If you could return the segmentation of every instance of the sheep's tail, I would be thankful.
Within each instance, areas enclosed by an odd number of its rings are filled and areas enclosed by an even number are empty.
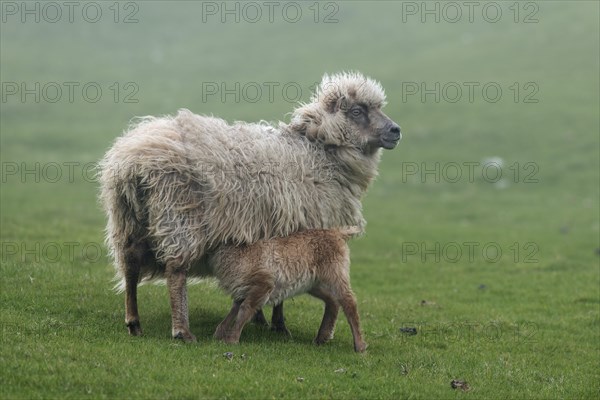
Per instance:
[[[143,212],[144,208],[139,193],[140,187],[134,174],[124,165],[113,163],[109,153],[99,164],[100,200],[107,216],[106,236],[105,241],[115,266],[115,290],[123,291],[125,286],[124,277],[127,266],[124,251],[126,247],[132,240],[141,239],[146,235]]]
[[[347,227],[342,227],[337,229],[339,233],[342,237],[346,241],[353,237],[354,237],[362,233],[362,230],[357,226],[349,226]]]

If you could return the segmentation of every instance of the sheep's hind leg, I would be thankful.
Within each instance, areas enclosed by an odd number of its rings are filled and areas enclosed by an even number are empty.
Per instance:
[[[271,330],[291,337],[291,333],[288,329],[285,324],[285,319],[283,309],[283,302],[278,304],[273,307],[271,325]]]
[[[172,314],[172,337],[176,339],[181,339],[186,342],[192,342],[197,340],[191,332],[189,328],[189,321],[188,302],[186,282],[187,282],[187,271],[181,257],[167,261],[166,266],[166,275]]]
[[[319,345],[323,344],[332,339],[333,339],[335,327],[339,310],[339,306],[335,300],[327,291],[317,287],[312,289],[309,293],[325,302],[325,308],[322,322],[314,342],[315,344]]]
[[[140,336],[142,332],[139,316],[137,302],[137,287],[140,277],[140,272],[143,266],[153,263],[155,263],[152,253],[146,242],[133,242],[128,245],[124,251],[125,270],[124,275],[126,296],[125,303],[126,312],[125,321],[130,335],[135,336]]]
[[[126,316],[125,321],[130,335],[134,336],[138,336],[142,335],[142,331],[138,313],[137,300],[137,287],[139,274],[130,273],[125,277],[126,289]]]

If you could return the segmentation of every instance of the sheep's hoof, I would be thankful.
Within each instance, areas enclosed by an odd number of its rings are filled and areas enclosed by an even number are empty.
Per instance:
[[[272,326],[271,327],[271,331],[275,332],[277,333],[291,338],[292,336],[291,332],[288,329],[285,325],[282,326],[274,325]]]
[[[180,331],[173,335],[173,339],[183,340],[184,342],[188,343],[195,342],[197,341],[196,337],[192,334],[188,332],[182,332]]]
[[[139,321],[132,321],[127,323],[127,325],[128,331],[131,336],[140,336],[142,335],[142,331],[141,326]]]
[[[314,339],[313,343],[318,346],[322,345],[328,342],[329,338],[326,338],[318,337]]]

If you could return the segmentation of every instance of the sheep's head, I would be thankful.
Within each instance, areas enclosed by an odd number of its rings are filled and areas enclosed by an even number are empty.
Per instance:
[[[371,153],[380,148],[393,149],[401,138],[400,127],[382,112],[382,108],[385,104],[385,95],[380,83],[356,73],[342,73],[330,76],[325,75],[312,98],[311,102],[295,110],[292,120],[291,127],[311,140],[320,142],[327,146],[348,147],[355,148],[365,153]]]

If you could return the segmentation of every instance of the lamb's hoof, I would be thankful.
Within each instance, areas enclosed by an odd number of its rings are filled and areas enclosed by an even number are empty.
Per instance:
[[[224,331],[218,330],[213,334],[213,338],[217,340],[224,340],[226,336],[226,332]]]
[[[361,353],[365,352],[368,346],[368,344],[364,342],[357,344],[355,344],[354,348],[356,352]]]
[[[281,326],[273,325],[270,330],[277,333],[291,338],[292,336],[291,332],[290,332],[286,326]]]
[[[195,342],[197,341],[196,337],[192,334],[188,332],[182,332],[180,331],[173,335],[173,339],[175,339],[182,340],[187,343]]]
[[[131,336],[140,336],[142,335],[142,331],[141,326],[139,321],[132,321],[127,323],[127,325],[128,331]]]
[[[237,338],[226,336],[221,340],[225,343],[228,344],[239,344],[239,339]]]

